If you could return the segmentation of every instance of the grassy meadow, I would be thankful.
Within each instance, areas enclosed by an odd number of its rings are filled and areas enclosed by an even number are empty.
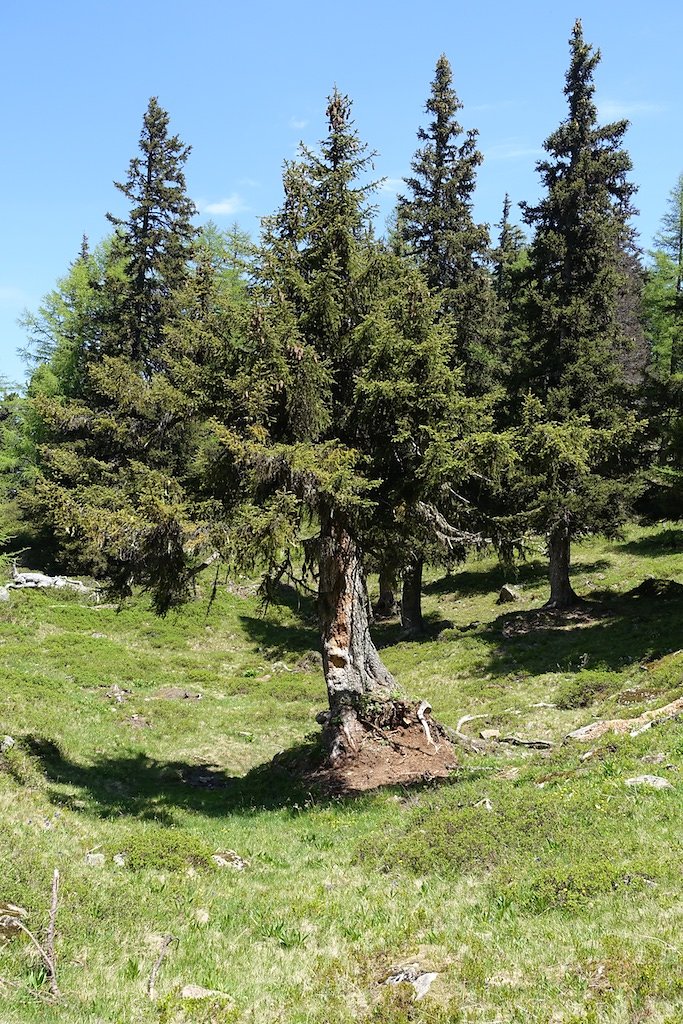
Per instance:
[[[0,941],[0,1024],[336,1024],[369,1023],[678,1024],[683,1020],[683,729],[673,720],[635,737],[608,735],[591,744],[562,743],[569,730],[601,717],[628,718],[683,696],[683,597],[631,597],[628,592],[648,576],[683,580],[683,530],[672,524],[630,528],[617,543],[593,540],[575,548],[573,586],[595,604],[595,613],[574,619],[537,614],[546,595],[545,562],[531,558],[512,579],[490,557],[473,560],[451,577],[432,572],[424,591],[430,634],[423,642],[400,642],[398,624],[377,625],[376,634],[387,664],[411,696],[429,698],[436,716],[452,727],[465,715],[480,716],[462,727],[473,738],[484,728],[555,744],[546,751],[493,742],[478,754],[459,753],[460,764],[446,784],[383,791],[353,799],[328,799],[307,791],[293,770],[300,752],[315,743],[315,713],[326,705],[322,674],[306,654],[317,647],[311,603],[285,591],[284,603],[261,615],[252,580],[221,586],[210,608],[211,576],[192,604],[159,620],[143,597],[121,609],[62,592],[16,592],[0,609],[0,733],[16,740],[0,757],[0,899],[26,908],[26,924],[41,942],[46,936],[53,868],[61,871],[55,947],[62,1000],[52,1004],[40,956],[24,934]],[[406,963],[438,975],[426,997],[416,1002],[409,985],[381,983]],[[672,789],[627,788],[625,779],[647,773],[667,778]],[[523,595],[515,605],[496,606],[497,591],[507,578]],[[156,999],[148,996],[149,978],[166,936],[174,936],[156,973]],[[202,998],[183,998],[189,984],[207,990]],[[238,871],[231,850],[247,863]]]

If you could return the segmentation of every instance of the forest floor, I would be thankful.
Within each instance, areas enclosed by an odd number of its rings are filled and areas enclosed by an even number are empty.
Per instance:
[[[50,1003],[45,966],[25,932],[0,941],[0,1023],[5,1024],[335,1024],[366,1023],[680,1024],[683,1019],[683,727],[674,719],[635,736],[608,734],[590,743],[562,742],[569,731],[599,718],[631,718],[683,696],[683,599],[675,592],[651,598],[628,595],[646,576],[683,580],[683,530],[676,524],[629,528],[622,541],[589,541],[574,550],[574,587],[591,601],[580,615],[544,614],[545,564],[532,558],[511,580],[490,558],[476,559],[450,577],[433,572],[424,589],[430,636],[421,642],[401,642],[397,623],[377,626],[375,634],[388,666],[411,697],[429,699],[436,717],[452,728],[467,714],[461,730],[476,739],[482,729],[553,744],[541,750],[490,740],[476,753],[458,750],[459,764],[445,783],[390,788],[353,798],[323,797],[301,782],[295,768],[316,754],[316,714],[325,704],[312,607],[285,591],[285,603],[262,616],[251,580],[221,586],[209,609],[210,577],[194,604],[159,620],[143,598],[120,610],[62,592],[16,592],[0,609],[0,810],[0,929],[3,900],[26,909],[25,926],[46,944],[53,869],[61,871],[55,945],[60,1002]],[[508,580],[523,594],[517,604],[496,606],[497,590]],[[626,779],[643,775],[663,777],[670,787],[626,786]],[[409,979],[434,974],[428,993],[418,1001]],[[403,971],[408,982],[383,984]]]

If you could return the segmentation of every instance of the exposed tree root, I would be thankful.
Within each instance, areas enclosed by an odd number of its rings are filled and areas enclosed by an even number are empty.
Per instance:
[[[374,704],[361,712],[347,706],[334,713],[327,712],[317,717],[324,727],[323,734],[329,754],[326,762],[315,774],[315,782],[334,792],[349,793],[361,792],[387,785],[404,785],[446,777],[457,764],[455,751],[445,728],[430,717],[431,707],[426,701],[416,703],[402,700],[393,700]]]

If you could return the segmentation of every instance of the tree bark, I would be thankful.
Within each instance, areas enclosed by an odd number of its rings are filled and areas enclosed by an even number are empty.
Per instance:
[[[417,559],[406,568],[403,575],[401,614],[401,620],[404,631],[409,635],[421,635],[424,631],[421,603],[422,576],[423,570],[423,559]]]
[[[322,641],[323,665],[331,712],[326,717],[331,749],[330,760],[334,761],[343,754],[352,752],[363,731],[359,718],[367,714],[363,704],[391,702],[397,683],[382,662],[370,635],[369,602],[365,575],[357,545],[343,524],[331,513],[323,516],[321,539],[319,589],[319,621]]]
[[[563,524],[551,531],[548,537],[549,563],[550,597],[545,606],[546,608],[561,609],[569,608],[580,603],[580,599],[573,590],[569,577],[571,539],[568,527]]]
[[[396,575],[395,571],[384,566],[380,568],[379,577],[379,598],[377,603],[374,608],[375,616],[380,619],[391,618],[397,613],[397,604],[395,595],[396,581]]]

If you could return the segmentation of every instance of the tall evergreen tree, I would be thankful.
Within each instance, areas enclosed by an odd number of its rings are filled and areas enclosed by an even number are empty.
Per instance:
[[[344,726],[335,730],[335,751],[353,744],[369,702],[390,707],[395,686],[370,637],[365,569],[365,555],[388,541],[399,508],[427,506],[446,470],[451,470],[458,459],[464,473],[471,454],[459,443],[466,428],[458,374],[449,365],[449,338],[434,322],[434,307],[418,274],[373,239],[369,217],[370,186],[362,184],[370,157],[351,124],[349,100],[335,91],[328,105],[328,133],[319,154],[303,149],[300,160],[284,168],[285,203],[268,223],[262,285],[270,304],[268,319],[277,326],[286,372],[269,424],[270,447],[262,453],[274,486],[270,500],[279,531],[286,520],[294,529],[285,547],[290,550],[308,535],[305,547],[318,566],[318,601],[325,673],[333,718]],[[298,518],[283,514],[285,501]]]
[[[550,558],[551,607],[565,607],[577,600],[569,580],[571,539],[586,532],[613,532],[622,520],[632,488],[625,478],[635,422],[624,405],[624,339],[619,314],[620,294],[624,285],[624,253],[631,244],[630,218],[635,187],[627,178],[632,164],[623,146],[626,120],[599,126],[594,99],[593,75],[601,55],[584,42],[581,23],[576,21],[570,41],[571,60],[566,76],[567,117],[544,143],[548,156],[536,165],[546,193],[536,206],[524,205],[525,219],[534,232],[530,249],[529,344],[521,370],[530,397],[526,400],[522,436],[529,476],[526,502],[532,508],[531,520],[547,534]]]
[[[664,380],[667,376],[683,373],[683,174],[681,174],[669,197],[667,208],[661,222],[661,227],[654,240],[651,265],[648,271],[645,293],[645,315],[652,348],[652,370],[658,378]]]
[[[452,85],[452,72],[448,59],[442,54],[438,61],[426,109],[431,118],[427,127],[418,129],[420,145],[412,160],[412,175],[406,179],[407,193],[399,198],[398,221],[409,252],[413,255],[431,291],[439,300],[441,315],[447,319],[453,340],[453,361],[464,366],[467,386],[472,393],[484,394],[495,378],[497,367],[495,306],[489,271],[490,254],[488,228],[473,220],[473,202],[477,170],[483,160],[477,146],[477,130],[464,131],[457,118],[462,105]]]
[[[406,179],[407,193],[399,197],[397,213],[397,231],[401,233],[404,253],[415,261],[437,303],[439,319],[450,336],[450,364],[462,368],[465,388],[470,395],[487,396],[499,375],[498,326],[495,301],[489,268],[490,258],[488,229],[473,220],[473,201],[477,170],[482,161],[475,129],[465,132],[457,118],[462,105],[452,85],[452,72],[448,59],[442,54],[438,60],[426,108],[430,119],[426,128],[418,128],[419,147],[412,160],[412,175]],[[412,556],[403,568],[402,621],[407,632],[422,631],[421,590],[423,564],[426,552],[418,534],[412,546]]]
[[[182,167],[190,150],[168,132],[168,116],[152,98],[144,116],[139,155],[131,160],[126,183],[117,185],[131,203],[126,218],[110,218],[117,230],[99,253],[79,256],[63,286],[46,302],[32,327],[45,337],[51,358],[32,375],[29,410],[38,422],[40,478],[33,509],[35,517],[50,521],[64,540],[72,535],[78,543],[68,543],[72,552],[83,550],[85,565],[116,571],[108,541],[129,517],[131,525],[145,489],[149,493],[155,471],[162,495],[179,457],[170,440],[186,429],[187,403],[154,376],[165,361],[166,332],[183,307],[179,299],[188,280],[194,230],[189,220],[195,208],[187,196]],[[147,521],[150,535],[155,529],[152,516]],[[165,519],[160,512],[157,530]],[[115,511],[124,503],[127,511]]]
[[[156,97],[151,97],[144,117],[139,142],[140,154],[131,159],[126,180],[114,184],[130,204],[126,218],[106,215],[116,229],[113,257],[121,262],[125,275],[125,285],[119,298],[118,316],[111,325],[111,336],[102,353],[113,354],[123,353],[144,367],[149,361],[153,366],[155,350],[163,343],[164,326],[172,314],[174,300],[187,278],[189,261],[196,232],[191,221],[197,210],[187,194],[183,167],[191,151],[177,136],[169,134],[169,116],[160,106]]]

